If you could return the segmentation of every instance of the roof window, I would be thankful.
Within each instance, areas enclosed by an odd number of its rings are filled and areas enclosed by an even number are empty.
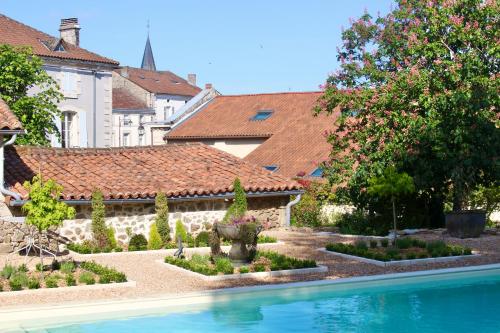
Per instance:
[[[316,168],[310,175],[310,176],[315,177],[322,177],[323,175],[323,169],[321,168]]]
[[[267,119],[272,116],[273,110],[259,110],[261,111],[257,111],[257,113],[250,119],[253,121],[262,121]]]
[[[268,165],[263,167],[265,168],[265,169],[269,171],[273,172],[277,170],[278,170],[279,167],[276,165]]]

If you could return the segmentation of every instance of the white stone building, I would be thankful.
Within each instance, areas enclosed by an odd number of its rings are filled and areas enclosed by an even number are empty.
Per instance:
[[[62,136],[62,141],[58,140],[55,136],[51,138],[51,142],[54,147],[108,147],[112,145],[112,73],[119,63],[86,50],[80,47],[80,27],[76,18],[62,19],[59,30],[60,36],[54,37],[0,14],[0,44],[8,44],[14,46],[29,46],[35,54],[44,60],[44,68],[48,74],[54,78],[58,84],[64,97],[58,107],[63,113],[62,119],[55,119]]]

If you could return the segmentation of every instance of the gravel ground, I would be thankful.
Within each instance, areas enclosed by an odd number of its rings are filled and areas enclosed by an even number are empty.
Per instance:
[[[453,267],[500,263],[500,235],[486,234],[477,239],[459,239],[447,237],[443,230],[427,231],[412,236],[426,240],[441,239],[449,243],[467,246],[480,253],[479,257],[469,258],[456,262],[440,263],[399,267],[382,267],[343,258],[320,252],[315,250],[330,242],[353,242],[359,237],[340,237],[333,234],[317,234],[308,229],[294,230],[288,230],[269,231],[265,233],[275,237],[286,243],[266,246],[281,253],[301,258],[315,259],[320,264],[328,266],[329,271],[325,273],[291,276],[278,278],[231,280],[213,282],[204,280],[173,270],[155,261],[164,257],[165,253],[123,253],[116,255],[79,255],[72,257],[76,260],[94,260],[98,263],[111,266],[125,273],[128,279],[136,282],[138,286],[87,291],[59,291],[55,289],[50,293],[42,295],[21,295],[13,296],[6,293],[0,293],[0,307],[21,306],[43,304],[59,304],[63,302],[77,302],[110,299],[121,299],[176,294],[222,288],[250,285],[279,283],[369,275]],[[17,256],[9,259],[11,263],[22,263],[24,258]],[[33,267],[38,262],[38,258],[30,257],[29,266]],[[0,255],[0,268],[8,259],[6,255]]]

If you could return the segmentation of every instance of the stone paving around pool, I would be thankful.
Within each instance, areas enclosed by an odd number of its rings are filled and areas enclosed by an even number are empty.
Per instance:
[[[79,302],[112,299],[151,297],[170,294],[180,294],[197,291],[252,285],[317,280],[412,271],[500,263],[500,235],[486,234],[477,239],[459,239],[447,237],[443,230],[427,231],[411,236],[425,240],[435,240],[440,239],[448,243],[470,247],[482,255],[463,259],[459,261],[421,264],[417,265],[383,267],[316,251],[330,242],[353,242],[358,239],[371,239],[367,237],[343,237],[332,234],[318,234],[309,229],[284,229],[273,231],[269,231],[265,233],[285,242],[266,246],[266,249],[274,250],[283,254],[305,259],[314,259],[318,264],[328,266],[328,272],[253,279],[251,278],[235,280],[207,281],[171,268],[166,265],[161,265],[156,261],[164,259],[165,252],[124,253],[119,255],[70,255],[76,260],[94,260],[99,263],[113,267],[125,273],[128,279],[136,282],[136,288],[126,287],[107,288],[87,290],[56,289],[42,294],[25,294],[11,297],[0,294],[0,307],[4,307],[50,304],[60,304],[64,302]],[[8,255],[0,255],[0,268],[6,263]],[[39,260],[35,257],[30,257],[28,264],[33,267]],[[20,264],[24,261],[24,257],[16,256],[13,263]]]

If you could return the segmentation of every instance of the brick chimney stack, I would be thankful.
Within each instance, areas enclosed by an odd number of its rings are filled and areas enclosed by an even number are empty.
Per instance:
[[[211,89],[213,88],[213,85],[210,83],[206,83],[205,85],[205,89],[208,89],[206,90]]]
[[[60,38],[64,40],[66,42],[74,45],[79,46],[79,35],[80,27],[78,23],[78,18],[68,18],[64,19],[61,19],[61,22],[59,30],[60,32]]]
[[[194,86],[196,86],[196,81],[197,77],[196,74],[188,74],[187,79],[188,83]]]

